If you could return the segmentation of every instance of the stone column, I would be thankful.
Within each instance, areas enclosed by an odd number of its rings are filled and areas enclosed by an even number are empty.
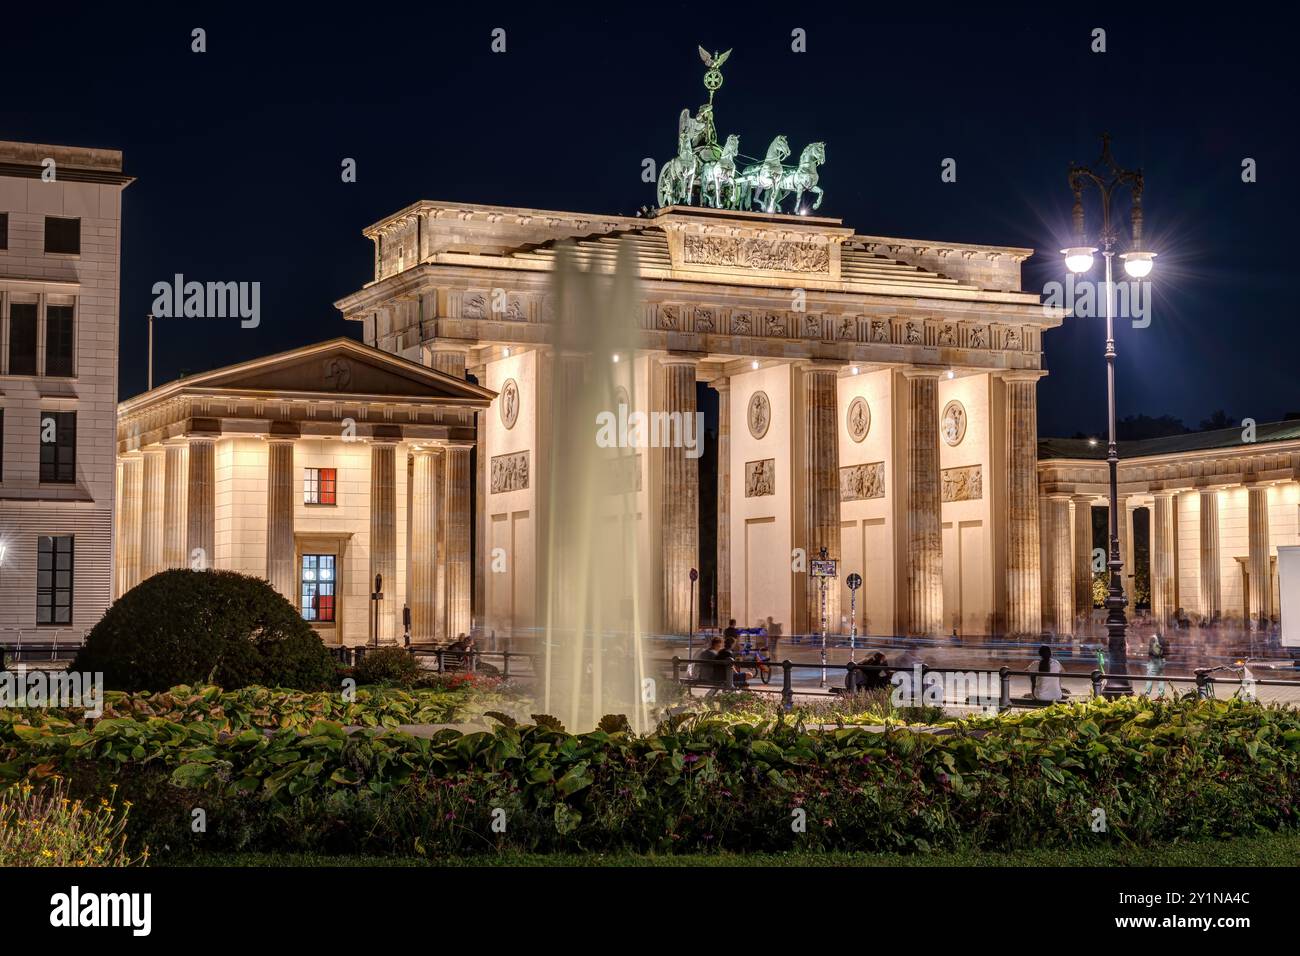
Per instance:
[[[164,490],[163,568],[187,568],[189,564],[186,553],[187,455],[186,445],[180,443],[172,443],[165,446],[164,481]]]
[[[452,445],[445,453],[446,549],[446,634],[453,640],[470,632],[472,626],[471,607],[472,578],[470,565],[471,505],[470,457],[473,452],[473,446]]]
[[[1118,538],[1119,552],[1122,563],[1122,584],[1126,601],[1126,616],[1131,620],[1133,612],[1135,581],[1135,568],[1133,564],[1132,537],[1130,522],[1132,517],[1132,511],[1128,508],[1126,496],[1120,495],[1118,499]]]
[[[134,587],[140,580],[141,516],[143,469],[143,462],[141,456],[131,456],[121,461],[123,475],[121,500],[119,506],[121,510],[120,518],[121,538],[118,545],[119,594],[125,593]]]
[[[838,562],[841,557],[841,546],[837,414],[837,393],[838,365],[809,365],[802,368],[803,407],[805,419],[802,431],[802,471],[803,493],[805,545],[809,561],[818,559],[823,548],[827,550],[827,557]],[[806,597],[810,632],[820,632],[822,581],[806,574]],[[840,631],[840,581],[830,581],[826,588],[826,616],[828,629],[832,634]]]
[[[1173,495],[1168,492],[1156,492],[1152,510],[1151,573],[1152,609],[1157,628],[1162,630],[1167,626],[1175,608],[1173,568],[1173,525],[1172,521]]]
[[[1200,609],[1205,618],[1210,621],[1221,615],[1220,558],[1217,490],[1203,489],[1200,494],[1199,534],[1200,542]]]
[[[474,526],[474,559],[471,615],[473,619],[477,619],[487,636],[487,602],[486,577],[488,570],[487,517],[489,466],[486,453],[487,419],[490,409],[476,412],[475,451],[474,463],[475,469],[475,506],[472,510]],[[477,383],[484,384],[486,380],[486,366],[478,366],[473,370]]]
[[[1060,638],[1073,634],[1075,613],[1073,587],[1074,581],[1070,535],[1070,498],[1065,495],[1053,495],[1042,499],[1041,506],[1044,512],[1040,516],[1047,539],[1043,542],[1047,565],[1045,569],[1043,621],[1049,631]]]
[[[438,634],[437,620],[438,604],[437,596],[438,566],[437,540],[439,500],[437,494],[436,471],[441,465],[440,458],[427,449],[414,452],[412,495],[412,512],[410,517],[411,553],[410,581],[408,589],[411,612],[411,633],[413,642],[433,642]]]
[[[1092,539],[1092,499],[1088,496],[1074,496],[1072,500],[1074,507],[1073,565],[1074,569],[1074,614],[1076,621],[1074,632],[1077,636],[1085,636],[1091,619],[1093,603]]]
[[[907,383],[907,463],[906,512],[908,634],[916,636],[935,636],[942,629],[943,603],[941,513],[941,486],[939,470],[939,427],[937,397],[939,369],[910,369],[903,372]]]
[[[467,351],[464,347],[438,344],[434,344],[429,348],[430,365],[436,370],[463,380],[466,379],[466,371]]]
[[[674,446],[659,450],[662,467],[661,543],[664,597],[663,606],[663,626],[668,634],[686,634],[694,617],[691,602],[690,569],[698,567],[698,459],[688,456],[684,443],[679,441]],[[697,409],[695,387],[697,362],[696,358],[669,355],[662,360],[662,411],[680,414],[683,428],[694,428],[693,419]]]
[[[1269,617],[1271,609],[1271,581],[1268,503],[1268,490],[1266,486],[1252,485],[1248,489],[1248,548],[1249,602],[1250,628],[1255,629]]]
[[[713,381],[710,386],[719,393],[719,420],[717,446],[717,527],[716,588],[716,615],[719,626],[725,627],[731,616],[731,579],[730,500],[731,468],[730,435],[730,379],[720,378]]]
[[[188,448],[185,561],[187,566],[200,570],[215,568],[215,440],[210,438],[190,438]]]
[[[369,510],[369,574],[366,584],[366,594],[373,593],[376,575],[382,576],[382,592],[385,596],[380,605],[378,619],[378,634],[373,632],[375,611],[372,601],[368,606],[371,622],[369,634],[371,641],[381,644],[392,643],[395,639],[393,626],[396,618],[397,601],[396,558],[396,445],[386,441],[372,441],[371,448]]]
[[[1004,373],[1006,412],[1007,498],[1008,520],[1006,582],[1007,604],[1007,633],[1012,636],[1035,636],[1041,632],[1041,581],[1037,479],[1037,456],[1036,382],[1040,372]]]
[[[164,477],[165,451],[162,446],[154,445],[145,449],[143,455],[141,507],[140,581],[147,579],[163,570],[163,553],[165,494]]]
[[[297,608],[299,604],[295,563],[294,517],[295,492],[299,489],[294,466],[294,441],[290,439],[272,439],[268,443],[267,500],[267,544],[266,553],[267,581]]]

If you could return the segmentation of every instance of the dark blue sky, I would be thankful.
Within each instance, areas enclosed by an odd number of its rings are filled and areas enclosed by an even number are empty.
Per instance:
[[[738,132],[747,153],[783,131],[793,144],[827,141],[823,212],[863,233],[1035,247],[1039,252],[1025,267],[1027,289],[1062,275],[1058,249],[1069,239],[1066,165],[1095,158],[1102,130],[1112,131],[1118,161],[1145,169],[1148,246],[1158,251],[1155,309],[1150,329],[1119,328],[1119,413],[1173,414],[1193,426],[1217,408],[1264,422],[1298,410],[1296,307],[1288,294],[1297,225],[1296,61],[1289,32],[1231,7],[1218,20],[1184,6],[1131,5],[1087,11],[961,5],[722,4],[619,3],[585,6],[546,4],[233,6],[214,4],[133,12],[130,7],[16,7],[6,11],[5,94],[0,102],[0,138],[122,148],[136,183],[125,192],[121,394],[144,389],[145,320],[153,283],[171,278],[262,282],[262,326],[244,331],[235,320],[173,320],[157,328],[157,381],[340,334],[353,334],[331,303],[371,278],[372,252],[362,227],[420,198],[630,214],[654,195],[640,180],[641,160],[673,154],[677,112],[703,101],[697,45],[734,50],[716,103],[720,133]],[[1105,416],[1101,321],[1078,319],[1046,336],[1048,376],[1040,387],[1041,433],[1099,432]],[[1108,53],[1088,51],[1093,27],[1107,29]],[[208,53],[190,53],[192,28],[207,29]],[[1257,159],[1259,182],[1241,183],[1242,157]],[[344,156],[358,160],[358,183],[339,181]],[[944,156],[959,162],[955,185],[939,180]],[[507,53],[489,51],[494,27],[507,30]],[[807,53],[790,51],[794,28],[806,30]]]

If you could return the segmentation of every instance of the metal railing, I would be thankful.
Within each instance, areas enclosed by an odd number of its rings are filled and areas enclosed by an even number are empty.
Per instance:
[[[1063,681],[1088,681],[1092,697],[1103,696],[1107,679],[1123,677],[1133,682],[1148,682],[1154,684],[1193,684],[1199,696],[1209,696],[1214,685],[1244,685],[1247,678],[1215,678],[1207,668],[1199,668],[1191,675],[1155,675],[1093,671],[1045,673],[1035,670],[1017,670],[1004,666],[997,668],[940,667],[918,664],[915,669],[923,681],[926,674],[996,675],[999,687],[997,710],[1003,712],[1016,708],[1038,708],[1053,702],[1030,697],[1014,698],[1011,691],[1011,678],[1019,676],[1034,679],[1048,677]],[[750,683],[736,684],[736,669],[754,668],[759,662],[750,659],[686,661],[675,655],[670,660],[674,682],[720,690],[742,689],[762,693],[780,693],[784,709],[793,709],[795,691],[792,674],[795,669],[844,671],[846,675],[845,687],[857,682],[848,680],[851,673],[876,673],[888,678],[899,671],[911,673],[910,669],[887,665],[796,663],[786,659],[780,662],[765,662],[767,666],[781,669],[781,685],[779,689]],[[723,670],[721,678],[684,678],[682,672],[683,664]],[[1300,688],[1300,681],[1252,678],[1252,685]],[[820,688],[814,689],[803,688],[797,692],[802,696],[837,697],[837,692]],[[912,689],[914,695],[921,697],[923,685]],[[944,700],[944,704],[961,706],[965,702]]]

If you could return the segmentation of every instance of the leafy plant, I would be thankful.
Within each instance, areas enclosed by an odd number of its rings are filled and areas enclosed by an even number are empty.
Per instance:
[[[405,648],[393,646],[375,649],[365,654],[354,670],[354,677],[359,684],[378,684],[385,683],[406,687],[410,687],[422,676],[423,670],[414,656]]]
[[[232,689],[254,684],[316,690],[335,684],[335,666],[320,639],[289,602],[264,580],[227,571],[171,569],[152,576],[119,598],[89,633],[71,668],[81,672],[102,672],[107,687],[126,690],[163,690],[174,685],[213,683]]]
[[[147,850],[136,858],[125,850],[129,804],[117,805],[114,792],[87,805],[82,800],[68,798],[63,780],[55,776],[40,786],[25,781],[0,793],[0,867],[49,866],[65,867],[74,866],[118,867],[142,864],[147,861]]]

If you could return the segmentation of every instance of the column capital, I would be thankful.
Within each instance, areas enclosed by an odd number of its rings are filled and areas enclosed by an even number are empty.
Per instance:
[[[940,368],[925,366],[908,366],[898,370],[908,379],[932,379],[937,380],[944,374],[945,370]]]
[[[838,360],[811,358],[793,361],[796,368],[803,372],[829,372],[837,375],[850,363]]]
[[[659,356],[660,363],[665,366],[673,366],[688,365],[694,368],[698,367],[700,362],[703,357],[700,353],[692,352],[679,352],[671,351]]]
[[[997,377],[1008,383],[1015,382],[1035,383],[1041,378],[1048,374],[1046,370],[1034,369],[1011,369],[1009,370],[999,370],[994,373]]]

